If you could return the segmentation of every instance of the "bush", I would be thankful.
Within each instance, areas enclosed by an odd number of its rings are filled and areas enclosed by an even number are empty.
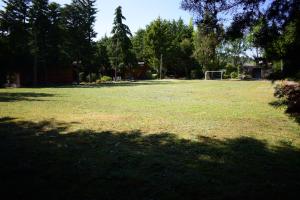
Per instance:
[[[89,74],[86,76],[86,81],[89,82],[95,82],[96,81],[98,77],[97,78],[97,74],[93,73]]]
[[[268,79],[273,80],[282,80],[284,77],[281,71],[276,71],[272,73],[271,73],[268,78]]]
[[[232,72],[230,75],[231,79],[237,79],[238,77],[238,73],[236,72]]]
[[[151,75],[152,79],[157,79],[158,78],[158,74],[153,74]]]
[[[112,77],[108,76],[102,76],[101,79],[101,81],[106,82],[108,82],[112,81]]]
[[[191,75],[191,79],[200,79],[204,76],[203,75],[202,71],[198,69],[193,69],[195,70],[191,70],[190,77]]]
[[[86,74],[84,72],[80,72],[79,75],[79,82],[81,83],[82,82],[86,82]]]
[[[228,63],[226,66],[226,74],[229,75],[233,72],[237,72],[237,68],[232,65],[233,64]]]
[[[108,76],[102,76],[100,80],[99,78],[96,82],[98,84],[107,82],[111,82],[112,80],[112,78]]]
[[[287,103],[287,112],[290,113],[295,113],[300,114],[300,83],[289,81],[284,81],[279,84],[276,85],[275,90],[274,96],[281,99],[282,100]]]
[[[231,78],[230,75],[224,74],[223,77],[223,79],[230,79]]]
[[[147,79],[152,79],[152,74],[150,70],[148,70],[147,72],[146,70],[145,77]]]

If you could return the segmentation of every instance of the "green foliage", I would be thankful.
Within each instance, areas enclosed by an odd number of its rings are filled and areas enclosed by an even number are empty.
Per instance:
[[[237,79],[238,77],[238,73],[236,72],[231,72],[230,75],[231,79]]]
[[[204,76],[202,71],[198,69],[193,69],[193,71],[192,69],[190,73],[192,73],[190,75],[191,79],[200,79],[204,77],[202,76]]]
[[[151,79],[158,79],[159,75],[158,77],[158,74],[152,74],[151,77]]]
[[[147,57],[146,46],[145,41],[145,37],[146,31],[143,29],[139,29],[132,38],[131,41],[132,41],[133,49],[135,53],[136,57],[138,61],[145,61],[145,60]]]
[[[79,75],[79,82],[81,83],[82,82],[86,82],[87,80],[87,78],[86,73],[82,72],[80,72]]]
[[[203,71],[212,70],[216,70],[220,67],[218,62],[217,55],[217,48],[223,39],[223,29],[221,25],[217,23],[214,15],[209,14],[204,17],[204,21],[200,23],[199,23],[197,31],[195,35],[194,43],[195,47],[194,56],[201,65],[203,69]]]
[[[110,62],[109,59],[109,51],[108,49],[110,40],[106,37],[105,37],[100,40],[101,41],[96,42],[94,58],[93,61],[93,65],[96,66],[97,70],[101,71],[101,73],[107,73],[111,68]]]
[[[88,80],[91,84],[91,82],[95,82],[98,78],[98,75],[95,73],[89,73],[86,78],[86,80]]]
[[[237,72],[237,69],[233,64],[229,63],[226,65],[226,75],[229,75],[233,72]]]
[[[14,69],[18,67],[25,68],[32,64],[29,45],[30,37],[30,30],[28,24],[29,10],[30,0],[8,0],[4,1],[3,8],[0,12],[0,44],[1,72],[2,76],[9,70]]]
[[[67,39],[66,43],[67,49],[70,53],[69,53],[71,61],[76,61],[81,63],[82,70],[89,72],[95,71],[93,64],[94,55],[95,49],[95,45],[92,39],[96,37],[94,29],[94,24],[96,19],[95,16],[97,12],[95,5],[96,0],[73,0],[71,4],[64,7],[63,23],[65,24],[66,28],[66,33]]]
[[[163,67],[163,73],[167,75],[172,75],[178,77],[189,76],[189,73],[195,62],[193,58],[191,57],[193,49],[192,35],[193,31],[193,27],[185,25],[182,19],[170,21],[159,18],[151,22],[147,27],[145,31],[144,41],[144,45],[145,56],[147,60],[151,67],[159,73],[160,61],[162,55]]]
[[[292,114],[296,114],[299,115],[300,113],[300,83],[284,81],[279,84],[276,85],[275,89],[274,96],[278,98],[287,105],[287,112]]]
[[[102,76],[100,80],[102,81],[100,82],[111,82],[112,81],[112,77],[106,76]]]
[[[123,20],[126,20],[122,13],[122,7],[120,6],[116,8],[115,13],[115,18],[113,24],[112,32],[111,52],[110,59],[111,63],[114,68],[119,68],[120,64],[123,63],[126,67],[135,63],[135,58],[131,51],[132,45],[130,38],[132,35],[130,30],[128,26],[123,23]]]
[[[171,46],[170,41],[171,43],[170,36],[170,31],[171,31],[168,26],[168,22],[165,20],[160,19],[162,18],[158,18],[147,26],[146,33],[146,37],[145,41],[147,46],[147,50],[151,57],[151,64],[159,73],[159,68],[161,55],[166,56],[168,48],[169,47]]]
[[[208,34],[213,32],[209,27],[222,21],[221,16],[229,17],[232,19],[227,29],[226,36],[229,41],[233,41],[238,38],[242,38],[248,35],[248,41],[250,42],[251,46],[257,52],[254,56],[257,62],[263,58],[269,62],[278,61],[282,62],[281,69],[284,76],[288,77],[292,77],[300,71],[299,62],[300,64],[300,57],[297,55],[300,50],[300,33],[299,29],[300,25],[300,1],[296,0],[292,0],[288,1],[284,0],[272,1],[260,0],[248,1],[250,0],[232,1],[222,1],[216,0],[204,1],[182,0],[182,8],[194,13],[196,15],[198,24],[208,24]],[[203,63],[207,57],[201,56],[205,51],[201,51],[197,53],[197,59]],[[209,56],[213,54],[210,48],[203,48]],[[208,44],[214,42],[210,38],[204,39]],[[196,52],[199,45],[196,45]]]
[[[45,80],[47,76],[47,68],[71,66],[73,62],[80,63],[81,70],[90,72],[93,71],[94,44],[92,40],[96,35],[93,29],[93,25],[95,21],[96,8],[94,8],[95,0],[73,0],[72,3],[63,7],[56,3],[49,3],[48,0],[10,0],[4,2],[3,10],[1,11],[0,26],[1,37],[0,42],[5,45],[0,49],[1,55],[6,55],[4,60],[6,68],[3,72],[17,70],[27,72],[26,79],[31,80],[36,83],[40,80]]]

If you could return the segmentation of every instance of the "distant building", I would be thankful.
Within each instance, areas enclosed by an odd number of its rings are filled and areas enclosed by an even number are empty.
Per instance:
[[[38,69],[37,82],[40,85],[71,84],[75,82],[78,82],[78,74],[76,66],[69,66],[67,67],[52,67],[40,68]],[[22,69],[12,69],[6,72],[6,81],[5,86],[8,87],[17,87],[30,86],[34,85],[34,76],[33,69],[31,68],[26,68]]]
[[[267,79],[273,71],[272,68],[272,64],[270,63],[266,64],[260,63],[259,65],[255,64],[251,64],[247,63],[242,66],[242,70],[243,74],[247,75],[254,79]]]

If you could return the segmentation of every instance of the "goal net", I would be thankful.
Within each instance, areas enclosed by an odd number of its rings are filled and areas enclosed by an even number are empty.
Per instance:
[[[223,79],[223,75],[224,71],[206,71],[205,74],[205,80],[221,80]]]

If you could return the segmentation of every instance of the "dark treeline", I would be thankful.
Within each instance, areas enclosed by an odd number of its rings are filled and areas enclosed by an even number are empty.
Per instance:
[[[112,77],[120,75],[123,79],[140,78],[156,78],[160,76],[182,78],[201,78],[204,71],[226,69],[226,76],[234,75],[238,76],[243,73],[241,67],[246,63],[272,63],[274,75],[280,78],[289,77],[299,77],[299,57],[300,41],[299,36],[300,6],[298,0],[287,1],[283,0],[275,1],[257,0],[253,1],[243,0],[239,1],[217,0],[198,1],[194,0],[182,0],[182,8],[193,13],[195,17],[187,26],[182,19],[176,20],[166,20],[157,18],[144,28],[132,34],[128,26],[123,22],[127,19],[123,16],[121,7],[116,8],[111,36],[105,36],[97,42],[94,27],[97,10],[95,6],[96,0],[73,0],[70,4],[62,6],[56,3],[51,3],[47,0],[4,0],[4,5],[0,13],[0,57],[1,61],[0,76],[1,83],[5,83],[8,74],[17,70],[27,72],[26,78],[36,84],[47,78],[50,69],[54,70],[72,66],[76,69],[76,81],[93,81],[105,75]],[[231,24],[224,26],[224,18],[227,14],[233,19]],[[142,67],[144,71],[143,75],[138,75]],[[255,52],[250,57],[249,51]]]
[[[1,76],[1,80],[5,82],[5,75],[15,70],[22,71],[26,71],[27,81],[33,81],[36,85],[47,77],[49,68],[54,68],[58,69],[74,64],[79,66],[81,71],[88,72],[93,71],[96,64],[93,61],[96,46],[94,40],[96,36],[94,29],[95,15],[97,11],[95,7],[95,0],[72,0],[71,4],[63,6],[56,3],[51,3],[47,0],[5,0],[3,9],[0,14],[0,36]]]

